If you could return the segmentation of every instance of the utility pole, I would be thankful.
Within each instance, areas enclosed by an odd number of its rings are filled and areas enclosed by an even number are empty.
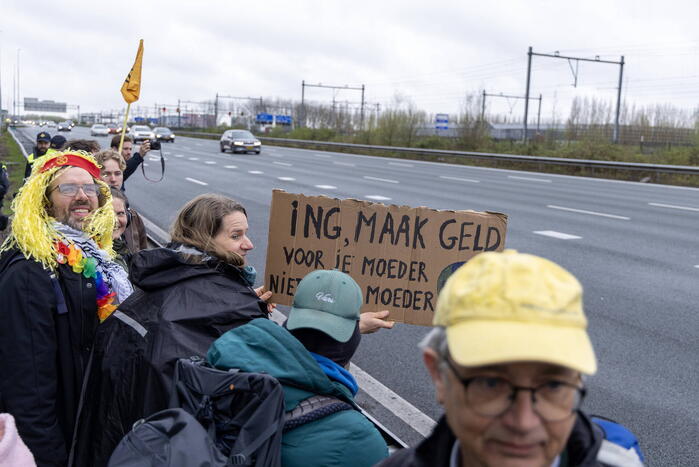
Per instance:
[[[568,60],[569,65],[571,61],[576,61],[576,67],[574,72],[571,63],[571,70],[574,76],[574,86],[577,86],[577,65],[579,61],[612,64],[620,66],[619,80],[617,92],[617,100],[615,121],[615,125],[613,135],[613,142],[618,144],[620,139],[619,126],[622,87],[624,60],[624,56],[621,56],[621,61],[603,60],[597,56],[593,59],[588,58],[567,56],[560,55],[557,51],[553,54],[533,53],[531,45],[528,50],[528,64],[526,88],[526,95],[524,119],[524,127],[525,133],[524,140],[526,143],[527,137],[528,100],[530,87],[531,61],[531,56],[537,56]]]
[[[181,128],[181,114],[180,103],[180,99],[178,99],[177,109],[178,117],[178,128]]]
[[[365,97],[365,86],[366,85],[362,84],[361,89],[361,101],[360,122],[360,129],[364,131],[364,117]]]
[[[531,45],[528,49],[528,62],[526,82],[525,103],[524,115],[523,130],[524,128],[523,137],[523,142],[527,143],[528,135],[528,121],[527,123],[528,117],[529,93],[530,88],[532,56],[533,54]]]
[[[617,102],[615,120],[615,124],[614,133],[613,137],[614,143],[618,144],[620,140],[619,123],[620,117],[621,95],[622,90],[623,70],[625,61],[623,55],[621,56],[620,65],[619,80],[618,87]]]
[[[505,95],[501,93],[497,94],[492,94],[488,93],[484,90],[482,94],[483,103],[481,113],[481,119],[484,120],[485,106],[485,102],[487,97],[497,97],[509,99],[520,99],[525,100],[525,107],[529,100],[538,100],[539,102],[538,106],[537,127],[537,132],[540,128],[540,121],[541,107],[542,95],[540,94],[538,98],[534,97],[524,96],[509,95]],[[525,125],[525,135],[526,133],[526,127]]]
[[[219,126],[217,125],[218,121],[218,100],[219,96],[217,92],[216,94],[214,108],[214,127]]]
[[[301,111],[302,115],[299,123],[300,127],[305,127],[306,125],[306,121],[305,100],[305,80],[302,80],[302,86],[301,107]]]
[[[362,102],[364,102],[365,85],[361,85],[361,87],[353,87],[346,85],[342,86],[328,85],[322,85],[321,83],[315,84],[306,84],[304,79],[302,82],[302,107],[304,110],[304,127],[305,125],[305,103],[304,101],[305,87],[327,88],[334,90],[333,97],[333,121],[335,121],[335,91],[340,90],[353,90],[362,92]],[[363,121],[363,103],[362,105],[362,123]]]

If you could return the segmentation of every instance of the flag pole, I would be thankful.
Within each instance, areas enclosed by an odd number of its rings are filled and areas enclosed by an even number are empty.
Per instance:
[[[123,122],[121,135],[118,151],[121,155],[123,143],[125,135],[130,107],[130,103],[127,103],[127,108],[125,113],[124,122]]]

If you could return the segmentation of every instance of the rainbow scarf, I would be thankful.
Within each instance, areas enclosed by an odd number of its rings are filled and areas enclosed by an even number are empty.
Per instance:
[[[62,235],[55,243],[57,254],[56,261],[60,264],[68,264],[74,272],[88,279],[93,279],[96,287],[97,303],[97,312],[100,322],[104,321],[117,307],[126,298],[134,291],[123,268],[109,259],[106,253],[98,248],[94,242],[78,231],[62,224],[56,223],[56,228]]]

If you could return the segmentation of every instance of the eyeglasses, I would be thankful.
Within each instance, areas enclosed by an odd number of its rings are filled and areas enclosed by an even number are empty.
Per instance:
[[[68,183],[64,184],[59,184],[50,191],[58,190],[61,194],[72,197],[77,195],[77,194],[81,188],[87,197],[97,197],[100,191],[100,186],[96,184],[85,184],[81,185],[72,183]]]
[[[479,376],[468,378],[461,378],[452,362],[447,356],[446,361],[451,370],[464,387],[466,394],[466,399],[471,409],[479,415],[486,417],[496,418],[507,412],[512,406],[519,391],[530,391],[533,410],[545,421],[554,422],[563,420],[579,409],[586,394],[586,389],[572,384],[556,380],[551,380],[534,387],[528,387],[516,386],[505,379],[499,377]]]

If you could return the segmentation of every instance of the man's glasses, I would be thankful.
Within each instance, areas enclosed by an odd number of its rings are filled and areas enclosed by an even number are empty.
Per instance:
[[[60,184],[53,188],[53,190],[57,190],[63,195],[72,197],[77,195],[78,191],[82,189],[86,196],[91,197],[97,197],[100,191],[100,186],[96,184],[81,184],[67,183],[65,184]]]
[[[499,377],[479,376],[468,378],[461,378],[451,360],[447,356],[446,361],[451,370],[464,387],[468,404],[473,411],[482,416],[494,418],[501,416],[510,409],[519,391],[530,391],[533,410],[543,419],[550,422],[560,421],[565,419],[580,408],[586,393],[585,389],[572,384],[556,380],[552,380],[541,384],[535,387],[526,387],[516,386],[505,379]]]

